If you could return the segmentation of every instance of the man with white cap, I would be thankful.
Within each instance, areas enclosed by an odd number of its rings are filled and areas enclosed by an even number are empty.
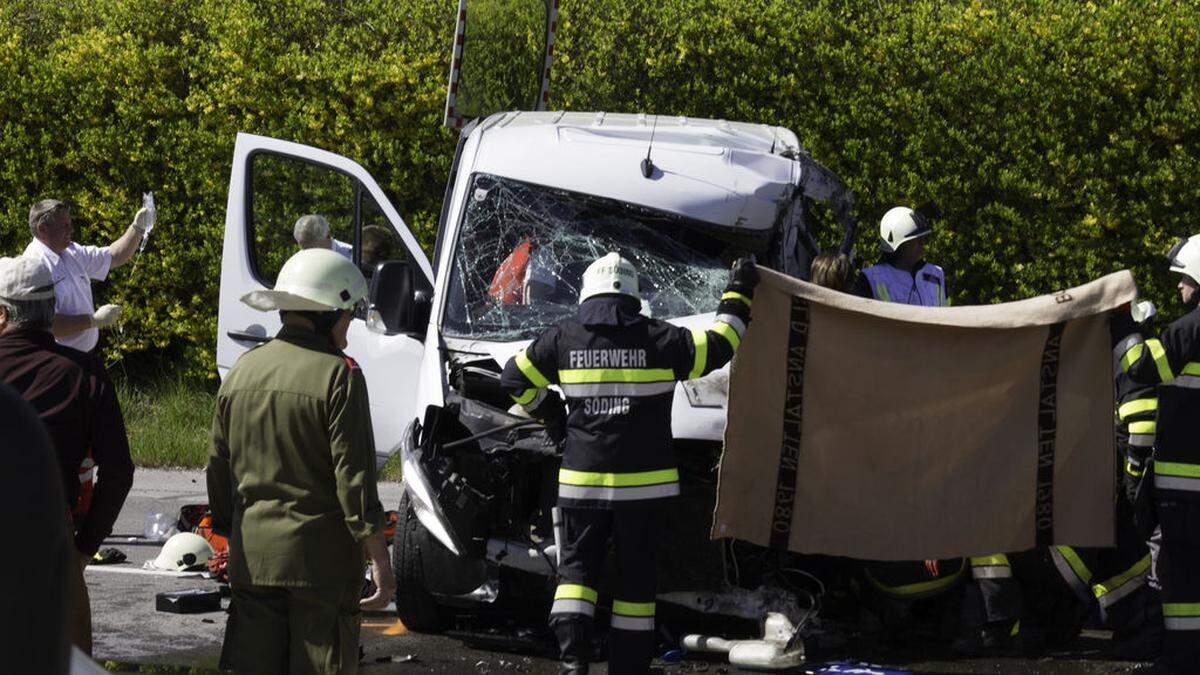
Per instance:
[[[95,311],[91,286],[91,280],[103,281],[110,271],[123,265],[132,259],[148,229],[154,226],[155,212],[145,207],[138,210],[131,224],[118,239],[103,247],[81,245],[73,241],[74,230],[69,206],[56,199],[43,199],[32,206],[29,215],[29,226],[33,239],[24,251],[24,255],[40,260],[50,271],[55,290],[57,305],[52,327],[53,334],[60,343],[85,352],[93,351],[99,339],[99,329],[116,324],[120,317],[120,305],[107,304]]]
[[[671,445],[671,407],[677,381],[699,378],[731,361],[748,324],[758,273],[751,259],[740,259],[733,266],[728,286],[716,305],[716,318],[707,328],[690,330],[642,315],[637,269],[616,251],[594,261],[584,273],[578,314],[549,329],[506,363],[500,384],[532,416],[545,420],[548,434],[565,443],[554,520],[560,547],[559,581],[549,619],[559,643],[563,674],[587,674],[591,658],[591,629],[610,540],[616,549],[616,577],[613,581],[609,647],[609,672],[632,675],[648,672],[655,645],[656,549],[667,499],[680,494],[679,473]],[[559,395],[547,387],[558,384],[566,400],[567,412]]]
[[[71,624],[73,643],[90,655],[92,635],[88,594],[81,572],[110,532],[132,484],[133,469],[124,423],[114,388],[103,367],[94,356],[57,344],[49,330],[55,313],[55,288],[48,268],[32,258],[0,258],[0,379],[18,392],[34,408],[45,427],[57,454],[66,501],[64,514],[72,514],[72,530],[77,559],[71,570],[74,600]],[[81,491],[80,468],[85,461],[93,461],[101,471],[87,507],[78,499]]]
[[[372,427],[365,379],[357,363],[343,353],[354,309],[366,297],[366,282],[360,270],[349,260],[327,249],[307,249],[294,254],[282,267],[273,290],[253,291],[241,300],[259,311],[280,311],[283,326],[274,339],[243,355],[226,376],[218,392],[207,471],[207,486],[215,533],[230,537],[228,570],[233,603],[226,630],[222,664],[240,673],[357,673],[360,608],[381,609],[394,597],[395,585],[384,534],[384,514],[377,491]],[[377,593],[360,601],[365,555],[370,562]]]

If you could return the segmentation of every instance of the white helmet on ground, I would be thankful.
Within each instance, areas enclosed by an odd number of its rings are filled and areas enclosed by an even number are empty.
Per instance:
[[[637,270],[632,263],[622,257],[616,252],[610,252],[589,265],[582,276],[582,287],[579,299],[580,304],[593,296],[617,294],[640,299]]]
[[[351,309],[367,296],[367,283],[361,272],[353,262],[329,249],[305,249],[295,254],[285,262],[278,276],[274,289],[253,291],[242,296],[241,301],[254,308],[263,311],[279,310],[302,311],[330,311]]]
[[[207,540],[197,534],[189,532],[182,532],[174,535],[166,541],[160,553],[151,563],[154,568],[173,571],[184,571],[204,565],[216,552]]]
[[[1200,233],[1185,239],[1181,239],[1171,250],[1167,256],[1170,262],[1170,270],[1188,276],[1195,282],[1200,283]]]
[[[880,222],[881,247],[885,253],[894,253],[903,243],[923,237],[932,233],[932,228],[927,217],[907,207],[900,206],[891,209],[885,213]]]

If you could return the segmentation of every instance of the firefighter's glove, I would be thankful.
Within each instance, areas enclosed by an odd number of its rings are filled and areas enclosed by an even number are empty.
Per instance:
[[[120,319],[121,309],[120,305],[108,304],[101,307],[93,314],[92,321],[92,326],[98,328],[105,328],[117,323]]]
[[[141,235],[146,235],[154,226],[156,219],[156,213],[154,209],[143,207],[136,212],[132,223],[132,227],[138,230]]]
[[[1150,300],[1143,300],[1131,304],[1130,313],[1132,320],[1138,324],[1143,324],[1150,319],[1156,314],[1156,307]]]
[[[756,266],[752,259],[743,257],[734,262],[731,272],[729,287],[740,292],[748,292],[752,294],[760,279]]]

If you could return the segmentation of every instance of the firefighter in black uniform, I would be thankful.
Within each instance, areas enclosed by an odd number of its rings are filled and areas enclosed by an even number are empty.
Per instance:
[[[671,410],[676,381],[700,377],[727,364],[737,349],[750,318],[751,301],[759,277],[753,263],[745,258],[734,263],[730,282],[719,303],[715,322],[704,330],[690,330],[642,316],[636,268],[614,251],[594,262],[584,273],[578,314],[548,330],[506,364],[501,383],[517,403],[553,430],[566,415],[566,436],[555,519],[559,544],[559,579],[549,621],[559,641],[564,673],[586,673],[591,659],[591,626],[610,537],[616,550],[616,578],[611,582],[612,604],[609,644],[609,673],[647,673],[655,645],[656,549],[664,500],[680,493],[678,469],[671,448]],[[566,412],[558,395],[547,387],[559,384],[566,399]]]
[[[1145,468],[1153,477],[1154,500],[1162,536],[1158,574],[1162,587],[1164,633],[1163,652],[1150,673],[1195,673],[1200,666],[1200,441],[1200,317],[1200,283],[1200,234],[1179,242],[1169,253],[1170,269],[1183,275],[1178,287],[1188,313],[1171,324],[1158,339],[1144,339],[1133,317],[1118,311],[1111,319],[1119,365],[1135,382],[1158,386],[1158,407],[1154,455]]]
[[[1055,545],[1050,551],[1053,563],[1072,590],[1085,605],[1095,604],[1105,625],[1114,631],[1112,656],[1139,659],[1153,658],[1161,650],[1162,634],[1161,600],[1147,582],[1152,560],[1146,540],[1149,533],[1141,530],[1133,517],[1137,506],[1137,491],[1154,446],[1158,403],[1155,386],[1135,381],[1121,366],[1122,354],[1115,356],[1116,443],[1121,469],[1123,490],[1116,502],[1116,545],[1112,548],[1076,548]],[[1152,304],[1143,301],[1136,310],[1142,325],[1155,313]],[[1127,342],[1130,336],[1123,336],[1121,342]]]

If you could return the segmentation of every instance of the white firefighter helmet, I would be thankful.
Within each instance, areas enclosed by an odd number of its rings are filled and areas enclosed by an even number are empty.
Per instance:
[[[204,565],[216,552],[207,540],[197,534],[189,532],[182,532],[174,535],[166,541],[157,557],[152,561],[151,566],[157,569],[175,571],[184,571]]]
[[[1179,240],[1168,254],[1171,271],[1186,275],[1195,282],[1200,283],[1200,234]]]
[[[580,303],[594,296],[608,294],[618,294],[640,299],[637,270],[632,263],[622,257],[616,252],[610,252],[589,265],[582,276],[582,287],[579,298]]]
[[[885,253],[894,253],[903,243],[929,235],[933,231],[929,221],[925,216],[908,207],[899,206],[891,209],[885,213],[880,222],[880,231],[881,247]]]
[[[273,289],[253,291],[242,296],[241,301],[257,310],[323,311],[346,310],[351,309],[367,295],[367,283],[362,273],[352,261],[329,249],[314,248],[299,251],[286,261],[280,271]]]

